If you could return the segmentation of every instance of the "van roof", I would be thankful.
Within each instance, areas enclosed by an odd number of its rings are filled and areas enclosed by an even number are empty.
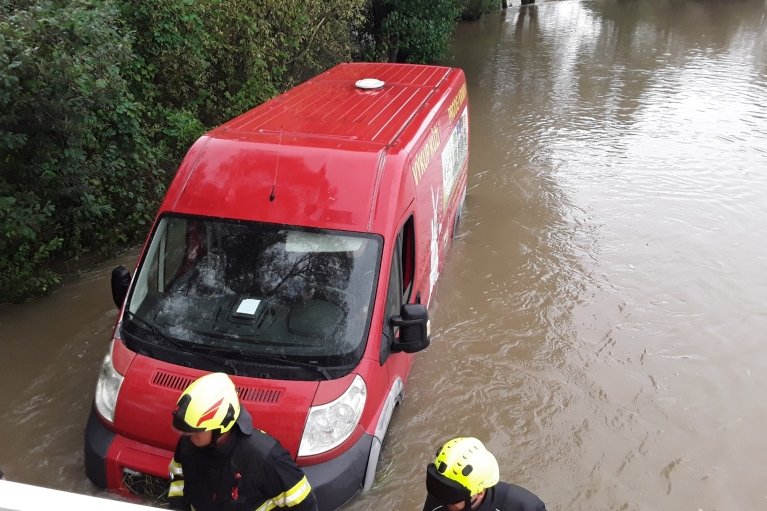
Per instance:
[[[428,97],[442,82],[451,70],[444,67],[388,64],[384,63],[346,63],[337,66],[309,80],[266,103],[224,124],[212,132],[213,136],[228,132],[248,133],[253,134],[280,133],[349,140],[385,145],[391,144],[405,125],[409,122]],[[354,85],[360,79],[380,80],[384,85],[379,89],[363,89]]]
[[[200,138],[189,151],[166,195],[162,210],[197,215],[366,232],[374,231],[374,215],[381,176],[384,150],[390,155],[407,148],[415,132],[400,140],[399,136],[410,126],[421,126],[439,103],[434,95],[445,81],[459,71],[448,67],[404,64],[367,63],[345,63],[337,66],[221,125]],[[394,165],[387,177],[395,183],[410,179],[410,173]],[[360,78],[384,81],[382,88],[366,89],[355,85]]]

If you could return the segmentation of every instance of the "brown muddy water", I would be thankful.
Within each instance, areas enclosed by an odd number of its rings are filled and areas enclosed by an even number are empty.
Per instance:
[[[539,2],[522,8],[516,0],[507,10],[459,26],[449,63],[465,69],[469,85],[471,130],[469,191],[465,216],[432,303],[433,345],[417,356],[403,403],[391,424],[375,487],[346,505],[344,510],[420,509],[424,495],[424,468],[438,445],[454,435],[477,435],[499,456],[502,478],[533,489],[552,510],[712,510],[767,509],[767,473],[761,464],[767,453],[765,389],[767,382],[767,6],[763,0],[568,0]],[[11,480],[94,494],[82,470],[82,434],[100,364],[116,316],[109,289],[109,272],[115,264],[133,264],[136,252],[108,262],[46,298],[0,310],[0,404],[0,466]]]

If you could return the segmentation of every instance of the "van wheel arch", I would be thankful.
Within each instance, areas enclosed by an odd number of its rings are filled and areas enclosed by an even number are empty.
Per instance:
[[[390,390],[377,424],[375,432],[373,436],[362,488],[363,492],[369,490],[374,483],[381,451],[385,438],[386,433],[395,409],[402,402],[403,396],[403,385],[401,379],[397,377]]]

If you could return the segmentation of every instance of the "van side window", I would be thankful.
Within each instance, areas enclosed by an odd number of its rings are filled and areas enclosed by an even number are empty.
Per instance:
[[[398,240],[401,244],[402,274],[402,287],[403,291],[402,298],[402,303],[409,303],[413,290],[415,263],[414,218],[411,216],[405,224]]]
[[[414,287],[415,259],[414,221],[412,215],[407,221],[398,235],[397,242],[391,263],[391,268],[387,293],[386,314],[384,329],[392,341],[399,336],[398,327],[389,326],[389,318],[400,315],[402,304],[409,303]],[[382,343],[380,356],[382,364],[390,354],[390,346],[386,343]]]
[[[163,252],[163,258],[159,276],[162,283],[162,290],[167,289],[170,284],[179,272],[185,259],[185,255],[183,251],[184,243],[184,239],[188,230],[187,220],[181,219],[172,219],[168,222],[167,235],[164,241]]]
[[[389,318],[400,314],[402,291],[402,282],[400,262],[400,247],[399,243],[392,259],[390,276],[387,294],[386,315],[386,323],[385,328],[389,328],[393,340],[398,333],[396,328],[389,326],[388,322]]]
[[[162,225],[166,226],[163,231],[158,233],[159,238],[158,257],[153,260],[150,270],[146,276],[146,282],[150,288],[162,292],[166,291],[182,266],[184,257],[183,248],[183,241],[187,225],[187,220],[171,217]]]

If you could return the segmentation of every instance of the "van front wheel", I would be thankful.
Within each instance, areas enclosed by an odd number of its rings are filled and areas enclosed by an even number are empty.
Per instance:
[[[382,447],[388,427],[390,421],[396,408],[402,401],[403,396],[402,391],[403,385],[401,379],[397,378],[391,388],[377,425],[375,433],[373,437],[362,487],[363,491],[368,491],[374,482]]]

